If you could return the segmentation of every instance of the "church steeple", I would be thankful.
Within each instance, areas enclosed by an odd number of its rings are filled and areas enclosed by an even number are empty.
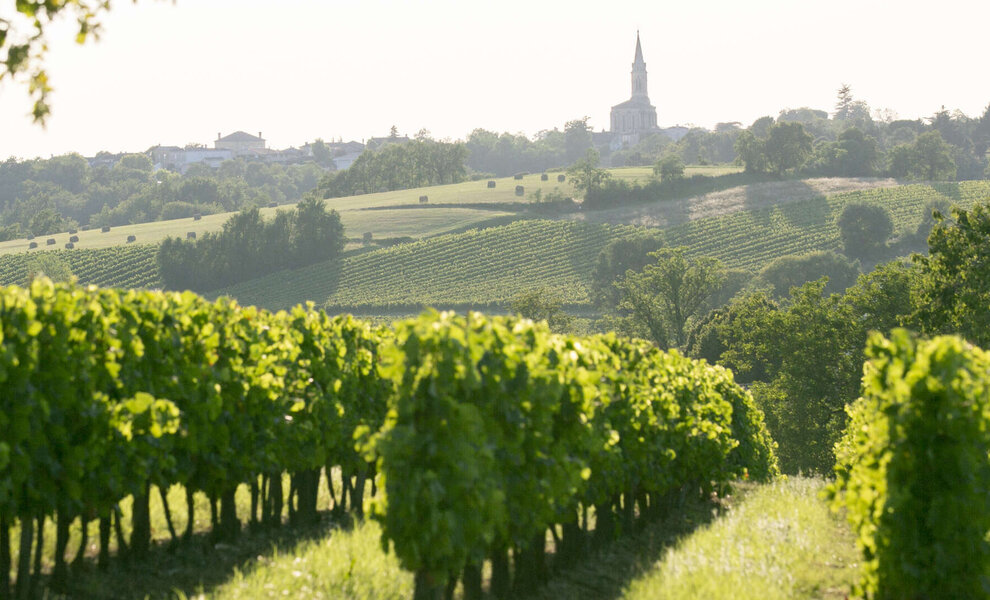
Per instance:
[[[646,64],[643,57],[639,33],[637,30],[637,36],[634,60],[632,67],[631,79],[632,89],[632,97],[635,98],[639,97],[648,99]]]

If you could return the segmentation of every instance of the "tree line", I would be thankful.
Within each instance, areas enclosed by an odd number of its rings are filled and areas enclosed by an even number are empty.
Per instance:
[[[344,229],[337,211],[327,210],[323,200],[308,199],[299,203],[294,210],[277,212],[273,219],[265,221],[256,207],[232,216],[219,232],[208,232],[197,240],[183,240],[179,238],[166,238],[159,247],[157,260],[162,280],[167,289],[208,291],[284,269],[298,267],[338,257],[345,244]]]
[[[114,226],[232,211],[257,206],[296,201],[315,187],[324,171],[313,163],[287,166],[236,159],[225,161],[215,170],[204,164],[194,164],[183,174],[162,170],[154,171],[150,158],[144,154],[125,155],[112,165],[91,167],[88,161],[77,153],[47,159],[19,160],[12,158],[0,163],[0,241],[31,235],[41,236],[87,225],[96,227],[106,225]]]

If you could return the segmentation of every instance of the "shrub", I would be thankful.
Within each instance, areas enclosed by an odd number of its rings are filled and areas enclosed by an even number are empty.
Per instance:
[[[487,187],[490,188],[495,188],[496,186],[496,181],[494,180],[489,180],[487,183]]]
[[[364,244],[368,244],[372,243],[373,239],[373,233],[371,232],[365,232],[363,235],[362,240]]]
[[[987,458],[990,439],[990,355],[953,335],[918,341],[905,330],[894,330],[889,340],[875,333],[867,345],[868,361],[864,367],[863,396],[847,409],[851,421],[837,447],[836,481],[827,489],[834,509],[844,508],[858,536],[857,542],[864,556],[860,593],[877,599],[914,598],[984,598],[990,578],[990,496],[990,462]]]
[[[515,195],[518,196],[523,196],[524,194],[524,186],[518,185],[515,188]]]
[[[887,241],[893,232],[893,221],[890,211],[885,207],[873,204],[859,203],[850,203],[843,210],[837,222],[845,253],[848,257],[867,260],[879,257],[885,248]]]

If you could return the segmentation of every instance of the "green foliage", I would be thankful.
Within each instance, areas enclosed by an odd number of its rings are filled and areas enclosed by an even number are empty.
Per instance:
[[[859,273],[858,264],[850,262],[846,257],[832,252],[814,252],[808,254],[776,258],[759,273],[757,282],[771,285],[774,296],[780,298],[788,296],[792,288],[799,287],[810,281],[814,281],[825,277],[829,278],[823,293],[840,293],[854,283]]]
[[[169,238],[162,242],[158,252],[157,263],[165,286],[171,289],[209,290],[254,278],[276,271],[334,259],[342,251],[344,244],[343,226],[336,211],[327,211],[323,200],[309,199],[299,203],[293,212],[279,212],[272,221],[266,223],[261,217],[258,208],[231,216],[220,233],[207,233],[196,241]]]
[[[983,350],[969,345],[957,337],[941,337],[928,341],[914,340],[905,330],[895,330],[889,340],[875,334],[869,341],[861,398],[849,408],[850,424],[837,448],[836,482],[828,489],[833,507],[844,509],[857,534],[863,557],[860,590],[865,596],[877,598],[984,598],[990,576],[990,504],[987,493],[990,482],[990,462],[986,459],[990,442],[990,359]]]
[[[161,282],[155,260],[158,247],[149,245],[131,245],[92,249],[58,250],[29,253],[0,255],[0,285],[22,285],[31,278],[31,274],[40,270],[53,279],[63,282],[73,275],[81,284],[130,288],[146,288],[161,287]]]
[[[600,158],[598,151],[593,148],[589,148],[583,158],[575,162],[568,168],[567,173],[571,182],[577,190],[583,192],[586,196],[598,189],[611,177],[610,173],[605,169],[598,167]]]
[[[320,181],[313,193],[317,198],[331,198],[461,182],[466,174],[464,162],[467,155],[467,149],[463,143],[440,142],[429,139],[418,139],[403,143],[387,143],[377,149],[366,149],[350,167],[345,170],[326,174]]]
[[[855,127],[851,127],[840,134],[838,140],[834,142],[822,142],[816,145],[814,161],[810,166],[810,170],[826,176],[853,177],[871,176],[876,174],[880,155],[876,140]]]
[[[661,181],[666,180],[675,180],[683,178],[684,174],[684,164],[679,155],[675,154],[667,154],[659,159],[654,166],[653,170],[655,176],[659,177]]]
[[[655,263],[648,265],[640,272],[627,271],[626,275],[617,285],[621,298],[619,308],[629,311],[629,318],[634,329],[645,331],[651,340],[661,348],[674,346],[683,348],[686,340],[686,327],[689,319],[695,317],[708,299],[721,288],[726,278],[725,267],[716,259],[705,257],[694,259],[685,256],[685,247],[671,249],[665,248],[650,254],[656,259]]]
[[[916,291],[918,298],[914,320],[927,333],[958,333],[979,346],[990,345],[990,315],[986,309],[990,304],[990,266],[982,258],[990,245],[990,204],[978,203],[969,211],[959,207],[952,209],[953,219],[949,222],[939,215],[929,236],[929,256],[916,255],[914,259],[920,270]]]
[[[614,284],[630,270],[639,271],[655,260],[650,254],[664,247],[662,236],[653,232],[643,232],[633,235],[612,240],[599,252],[591,277],[591,299],[600,308],[616,307],[620,300],[619,291]]]
[[[546,321],[551,330],[560,333],[566,333],[573,326],[573,318],[564,311],[562,307],[563,302],[559,297],[545,288],[535,288],[529,291],[522,292],[513,298],[509,306],[512,312],[522,317],[536,321]]]
[[[852,259],[873,260],[882,255],[893,232],[894,226],[890,211],[881,205],[861,203],[850,203],[845,206],[837,222],[839,228],[845,254]]]

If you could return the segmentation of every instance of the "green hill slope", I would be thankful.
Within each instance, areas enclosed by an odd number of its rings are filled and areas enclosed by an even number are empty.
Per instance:
[[[92,249],[59,250],[0,255],[0,285],[24,285],[40,253],[48,254],[69,269],[73,275],[77,277],[80,283],[97,285],[103,287],[140,288],[162,287],[156,262],[157,245],[129,245]]]
[[[502,226],[437,237],[345,258],[338,265],[323,263],[293,271],[287,271],[222,289],[217,294],[229,294],[246,304],[256,304],[270,308],[281,308],[309,299],[333,309],[394,311],[426,304],[487,306],[504,304],[519,292],[539,287],[546,287],[572,305],[588,303],[587,288],[595,259],[602,248],[614,237],[627,234],[634,229],[623,226],[585,224],[560,221],[528,220]]]
[[[591,270],[598,252],[609,240],[635,232],[634,226],[534,220],[453,235],[446,235],[348,257],[336,266],[324,263],[294,271],[287,271],[219,290],[244,302],[276,309],[309,299],[330,309],[382,314],[411,309],[423,304],[442,306],[503,306],[518,292],[539,287],[549,288],[571,305],[587,304]],[[668,246],[687,246],[691,254],[715,256],[733,268],[759,269],[777,257],[820,250],[837,250],[841,247],[836,221],[846,203],[860,201],[881,204],[893,213],[896,233],[913,231],[921,221],[926,203],[937,200],[966,207],[990,196],[990,181],[934,184],[922,184],[848,192],[775,206],[698,219],[665,229]]]

